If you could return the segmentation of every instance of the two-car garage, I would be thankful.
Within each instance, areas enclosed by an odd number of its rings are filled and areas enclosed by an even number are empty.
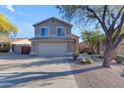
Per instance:
[[[37,55],[42,56],[62,56],[66,55],[67,48],[67,44],[65,43],[54,43],[56,42],[50,43],[45,43],[47,42],[43,43],[38,43],[37,46]]]

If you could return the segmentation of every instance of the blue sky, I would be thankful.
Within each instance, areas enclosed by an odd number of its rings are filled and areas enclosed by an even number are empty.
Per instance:
[[[0,13],[2,13],[7,16],[8,19],[18,27],[19,31],[16,36],[16,37],[21,38],[30,38],[34,36],[34,29],[32,25],[33,24],[43,20],[52,16],[56,17],[61,19],[61,15],[59,15],[59,13],[58,9],[55,8],[55,6],[49,5],[48,6],[44,5],[31,5],[33,6],[29,5],[24,5],[26,6],[22,5],[12,6],[8,5],[10,6],[0,6]],[[80,36],[80,32],[75,30],[74,29],[73,27],[72,33],[77,35]]]

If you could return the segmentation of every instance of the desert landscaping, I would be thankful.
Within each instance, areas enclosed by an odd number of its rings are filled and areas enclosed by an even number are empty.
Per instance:
[[[124,64],[119,64],[115,62],[112,62],[111,65],[112,65],[111,68],[107,69],[109,68],[104,68],[102,67],[103,59],[98,60],[97,58],[98,62],[97,60],[94,64],[85,64],[81,65],[80,62],[76,62],[70,63],[70,64],[72,71],[75,70],[80,73],[74,74],[75,79],[77,83],[78,87],[83,88],[81,87],[86,88],[113,88],[111,87],[119,88],[117,87],[123,88],[124,86]],[[82,57],[84,58],[89,57],[85,54],[83,54],[79,57],[83,58]]]

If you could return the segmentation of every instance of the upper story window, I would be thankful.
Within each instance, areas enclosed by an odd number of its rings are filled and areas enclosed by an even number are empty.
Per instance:
[[[41,30],[41,36],[48,36],[48,28],[46,27],[42,27]]]
[[[57,27],[57,36],[65,36],[65,28],[63,27]]]

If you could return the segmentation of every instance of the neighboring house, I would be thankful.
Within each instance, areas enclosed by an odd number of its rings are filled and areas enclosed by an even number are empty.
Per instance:
[[[89,44],[86,42],[80,42],[79,47],[79,51],[82,53],[90,51],[89,48],[90,50]],[[101,42],[100,42],[96,44],[95,43],[94,49],[97,51],[95,52],[99,54],[104,52],[105,48],[105,44]]]
[[[31,55],[50,56],[59,56],[72,55],[72,53],[78,51],[78,49],[79,37],[75,35],[72,35],[71,28],[72,30],[72,25],[66,22],[61,20],[54,17],[51,17],[47,19],[37,23],[33,25],[35,30],[34,32],[35,34],[34,33],[34,38],[29,39],[31,40]]]
[[[80,42],[79,47],[79,52],[81,53],[88,52],[89,48],[89,46],[87,42]]]
[[[14,45],[31,45],[31,41],[26,38],[13,38],[15,39],[11,39],[11,44]]]
[[[124,41],[122,41],[119,45],[116,50],[117,54],[120,55],[124,54]]]
[[[29,39],[23,38],[13,38],[15,39],[11,39],[11,42],[12,50],[14,53],[23,54],[29,54],[31,50],[31,41],[27,40]]]

